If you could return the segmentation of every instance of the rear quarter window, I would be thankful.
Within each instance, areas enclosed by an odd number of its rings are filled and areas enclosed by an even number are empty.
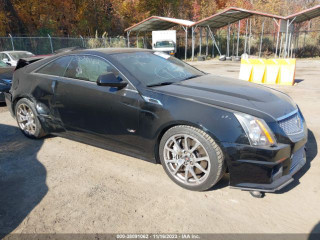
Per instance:
[[[72,58],[71,56],[66,56],[55,60],[44,66],[37,71],[36,72],[38,73],[50,75],[57,76],[64,76],[64,74]]]

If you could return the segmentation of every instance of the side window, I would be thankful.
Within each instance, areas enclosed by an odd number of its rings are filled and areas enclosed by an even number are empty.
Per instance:
[[[68,56],[64,56],[66,57],[62,57],[46,65],[37,71],[37,73],[47,74],[50,75],[59,76],[63,76],[69,63],[70,62],[72,57]]]
[[[89,56],[84,56],[78,55],[80,56],[74,56],[66,71],[65,76],[65,77],[72,78],[89,81],[94,82],[96,82],[99,76],[105,73],[112,72],[116,75],[117,75],[117,70],[104,60],[97,57]]]
[[[0,53],[0,60],[3,60],[5,58],[5,54],[4,53]]]

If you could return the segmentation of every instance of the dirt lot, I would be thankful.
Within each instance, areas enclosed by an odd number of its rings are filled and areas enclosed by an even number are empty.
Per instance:
[[[277,194],[268,194],[262,199],[252,198],[248,192],[230,189],[228,185],[228,175],[224,176],[220,183],[209,192],[192,192],[180,188],[167,177],[161,166],[54,136],[40,141],[26,139],[17,129],[16,124],[4,106],[0,106],[0,232],[9,233],[90,233],[156,232],[205,233],[301,233],[320,232],[320,158],[318,152],[320,137],[320,61],[301,61],[297,65],[297,84],[292,87],[275,87],[289,94],[299,105],[305,116],[310,131],[306,166],[296,176],[294,182]],[[216,74],[238,77],[239,63],[222,63],[214,60],[192,63],[201,69]]]

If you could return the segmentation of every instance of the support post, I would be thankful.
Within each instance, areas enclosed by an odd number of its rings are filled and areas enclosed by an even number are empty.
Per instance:
[[[146,32],[144,32],[144,48],[146,49],[147,48],[146,39]]]
[[[277,34],[277,38],[276,45],[275,57],[277,57],[278,51],[279,37],[280,32],[278,28]]]
[[[277,37],[276,44],[275,55],[275,59],[277,57],[278,49],[279,40],[280,26],[280,19],[278,23],[274,17],[273,19],[277,26]]]
[[[299,49],[299,43],[300,33],[301,32],[297,31],[296,40],[296,42],[294,50],[294,56],[296,57],[297,50]]]
[[[292,41],[292,34],[290,31],[289,36],[287,50],[287,57],[290,58],[290,53]]]
[[[234,41],[235,37],[234,36],[235,34],[233,29],[232,34],[232,52],[231,57],[234,57],[235,52],[234,54],[235,49],[233,48],[235,47],[234,44],[235,46]]]
[[[230,49],[229,50],[230,45],[229,47],[230,43],[229,44],[230,40],[230,28],[231,28],[230,24],[228,24],[228,28],[227,39],[227,57],[230,57],[230,51],[229,53]]]
[[[295,44],[295,37],[293,32],[292,36],[291,49],[290,59],[291,57],[292,59],[293,53],[293,48]]]
[[[202,27],[200,27],[199,31],[200,29],[200,38],[199,41],[200,39],[199,50],[199,54],[197,55],[201,56],[202,54]]]
[[[130,35],[131,31],[128,31],[127,34],[127,40],[128,44],[127,42],[128,48],[130,48]]]
[[[221,53],[219,47],[217,45],[214,35],[209,26],[208,27],[209,32],[211,39],[212,37],[213,45],[213,49],[214,51],[214,47],[215,45],[218,51],[220,56],[221,56]],[[214,58],[214,53],[213,56]]]
[[[287,57],[288,41],[288,37],[289,25],[289,20],[287,20],[286,34],[285,37],[285,48],[283,49],[285,49],[284,53],[284,57]]]
[[[208,56],[208,52],[209,48],[208,50],[209,40],[209,33],[207,27],[206,30],[206,56]]]
[[[139,40],[139,36],[140,32],[138,32],[136,36],[136,48],[138,48]]]
[[[212,40],[212,58],[216,57],[215,56],[215,48],[214,50],[215,47],[213,38],[211,36]],[[212,33],[213,36],[213,33],[211,31],[211,30],[209,26],[208,27],[208,31],[209,29],[210,33]]]
[[[251,25],[252,27],[251,21],[251,17],[249,21],[250,25],[249,28],[249,32],[248,47],[248,54],[250,57],[251,51],[251,40],[252,30]]]
[[[194,50],[195,46],[195,38],[194,34],[195,30],[195,27],[192,27],[191,31],[192,29],[192,62],[194,59],[194,52],[195,48]]]
[[[244,53],[247,53],[247,45],[248,35],[247,37],[248,31],[248,18],[246,21],[246,27],[245,40]]]
[[[294,33],[294,26],[293,24],[292,31],[290,33],[290,44],[288,50],[289,58],[290,56],[290,50],[291,52],[291,58],[292,56],[292,46],[293,48],[292,44],[292,40],[294,36],[293,37]],[[289,26],[294,23],[294,22],[296,18],[296,16],[289,24]]]
[[[262,29],[260,42],[259,53],[259,59],[261,57],[262,47],[263,38],[264,28],[265,18],[264,21],[262,23]]]
[[[216,57],[215,56],[215,47],[213,39],[212,41],[212,58]]]
[[[283,35],[281,32],[280,44],[279,57],[280,59],[282,51],[283,39]]]
[[[10,40],[11,40],[12,50],[14,51],[15,50],[14,47],[13,38],[11,34],[9,34]]]
[[[188,27],[186,27],[182,26],[183,30],[184,28],[185,34],[185,60],[187,60],[187,55],[188,41]]]
[[[48,37],[50,42],[51,51],[53,54],[54,50],[53,52],[53,46],[51,37],[48,33]]]
[[[240,34],[240,21],[239,19],[238,25],[238,29],[237,42],[236,55],[238,58],[239,48]]]

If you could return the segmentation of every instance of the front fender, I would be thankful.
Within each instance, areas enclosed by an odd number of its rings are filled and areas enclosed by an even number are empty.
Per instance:
[[[163,104],[161,107],[154,104],[146,103],[143,107],[142,117],[140,118],[141,128],[143,138],[148,140],[147,149],[153,149],[154,156],[157,156],[159,143],[164,133],[170,128],[177,125],[189,125],[201,129],[213,138],[222,149],[223,147],[222,142],[226,142],[242,144],[250,144],[243,129],[239,122],[232,112],[223,108],[184,99],[168,96],[151,96],[160,100]]]

